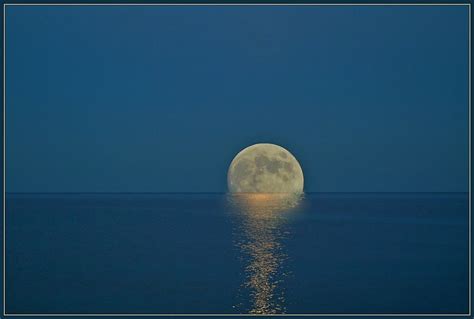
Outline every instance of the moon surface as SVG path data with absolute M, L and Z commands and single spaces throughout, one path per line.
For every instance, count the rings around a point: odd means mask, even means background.
M 227 176 L 228 188 L 231 193 L 303 193 L 304 180 L 303 173 L 300 165 L 294 156 L 287 150 L 280 146 L 273 144 L 260 143 L 247 147 L 237 154 L 230 165 Z

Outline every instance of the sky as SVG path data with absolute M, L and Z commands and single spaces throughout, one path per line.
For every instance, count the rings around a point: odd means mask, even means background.
M 6 6 L 6 192 L 225 192 L 227 169 L 234 156 L 243 148 L 256 143 L 273 143 L 285 147 L 298 159 L 304 171 L 306 192 L 466 192 L 468 188 L 468 58 L 468 6 Z

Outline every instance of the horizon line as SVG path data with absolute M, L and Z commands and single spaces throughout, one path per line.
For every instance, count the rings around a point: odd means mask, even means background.
M 6 194 L 226 194 L 231 193 L 222 191 L 218 192 L 215 191 L 203 192 L 177 191 L 173 192 L 155 192 L 151 191 L 139 192 L 115 192 L 107 191 L 101 192 L 81 191 L 76 192 L 3 192 Z M 337 192 L 311 191 L 309 192 L 302 192 L 305 194 L 468 194 L 468 191 L 345 191 Z

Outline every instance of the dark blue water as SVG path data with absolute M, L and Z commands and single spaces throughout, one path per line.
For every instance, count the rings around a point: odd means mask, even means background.
M 252 199 L 237 204 L 224 194 L 77 194 L 68 195 L 12 194 L 7 196 L 6 225 L 6 313 L 332 313 L 466 313 L 468 309 L 468 194 L 308 194 L 294 205 L 278 202 L 266 207 L 266 199 Z

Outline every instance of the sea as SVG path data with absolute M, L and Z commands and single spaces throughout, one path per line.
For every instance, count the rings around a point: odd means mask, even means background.
M 469 312 L 469 202 L 467 193 L 308 193 L 292 198 L 270 194 L 176 193 L 116 193 L 30 194 L 7 194 L 5 217 L 5 305 L 7 314 L 328 314 L 460 314 Z

